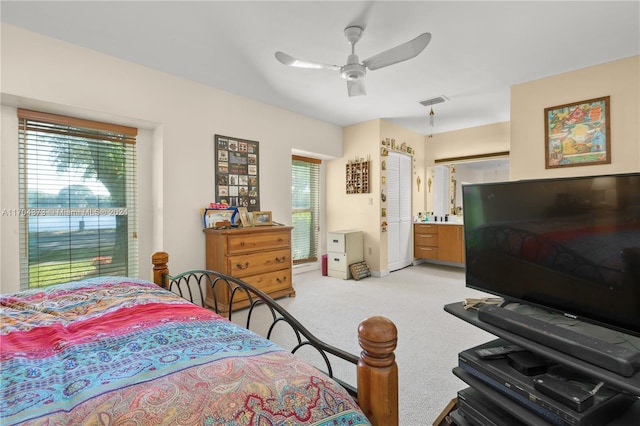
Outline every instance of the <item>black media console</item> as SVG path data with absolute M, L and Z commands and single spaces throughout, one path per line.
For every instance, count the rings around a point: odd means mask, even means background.
M 455 375 L 466 383 L 469 387 L 458 392 L 457 408 L 449 414 L 449 423 L 455 425 L 499 425 L 618 426 L 636 426 L 640 424 L 640 370 L 636 370 L 637 356 L 633 350 L 615 350 L 613 355 L 614 363 L 600 352 L 584 356 L 584 351 L 576 349 L 572 340 L 568 346 L 563 346 L 562 338 L 570 338 L 575 336 L 562 334 L 559 346 L 554 340 L 557 336 L 547 337 L 544 330 L 542 339 L 536 338 L 537 331 L 519 330 L 519 318 L 506 313 L 508 323 L 512 319 L 517 325 L 501 323 L 502 308 L 480 308 L 487 311 L 480 314 L 477 309 L 465 309 L 462 302 L 445 305 L 445 311 L 500 338 L 460 353 L 458 364 L 452 371 Z M 479 357 L 477 349 L 518 345 L 523 351 L 506 355 L 501 359 Z M 556 377 L 567 378 L 559 382 L 555 381 Z M 593 363 L 602 359 L 601 367 Z M 612 349 L 604 346 L 604 354 Z

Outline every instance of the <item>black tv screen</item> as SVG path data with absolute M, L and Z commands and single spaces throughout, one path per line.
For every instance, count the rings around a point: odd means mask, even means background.
M 466 286 L 500 296 L 507 300 L 540 306 L 574 317 L 640 336 L 640 173 L 462 185 L 465 240 Z

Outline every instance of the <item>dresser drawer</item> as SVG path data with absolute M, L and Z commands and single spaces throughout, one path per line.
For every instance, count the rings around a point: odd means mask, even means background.
M 269 294 L 273 294 L 277 292 L 284 291 L 288 293 L 292 293 L 292 287 L 291 282 L 292 278 L 291 269 L 283 269 L 277 271 L 265 273 L 253 276 L 244 277 L 243 281 Z M 215 286 L 218 299 L 223 305 L 232 304 L 234 310 L 249 306 L 248 297 L 247 292 L 238 289 L 232 296 L 223 282 L 221 282 Z M 207 305 L 211 307 L 215 307 L 215 303 L 210 291 L 208 291 L 207 299 Z M 231 297 L 234 299 L 231 301 Z
M 429 223 L 418 223 L 414 224 L 414 231 L 415 233 L 426 234 L 437 234 L 438 232 L 438 225 L 433 224 Z
M 414 257 L 418 258 L 427 259 L 438 259 L 438 247 L 433 247 L 414 245 Z
M 291 268 L 291 249 L 284 249 L 282 250 L 274 250 L 269 252 L 230 256 L 228 258 L 228 269 L 231 276 L 242 278 L 247 276 L 254 275 L 281 269 Z
M 415 233 L 414 236 L 414 246 L 438 247 L 438 234 Z
M 277 291 L 291 288 L 291 282 L 292 278 L 291 269 L 285 269 L 261 274 L 258 275 L 246 277 L 242 280 L 267 293 L 271 293 Z
M 246 235 L 227 235 L 227 253 L 232 254 L 274 249 L 281 248 L 289 248 L 291 243 L 290 231 L 286 232 L 271 232 L 262 234 L 258 233 L 251 235 L 250 238 Z

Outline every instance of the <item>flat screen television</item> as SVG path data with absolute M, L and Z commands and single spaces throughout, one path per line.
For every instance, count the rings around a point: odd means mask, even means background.
M 473 184 L 462 186 L 465 244 L 466 286 L 502 297 L 506 300 L 543 307 L 566 315 L 640 337 L 640 173 Z

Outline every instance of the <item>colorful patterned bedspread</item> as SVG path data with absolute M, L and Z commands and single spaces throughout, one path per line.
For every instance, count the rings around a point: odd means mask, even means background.
M 148 282 L 125 278 L 98 278 L 0 297 L 0 345 L 1 349 L 0 424 L 52 424 L 220 425 L 361 425 L 370 424 L 348 394 L 330 378 L 267 340 Z

